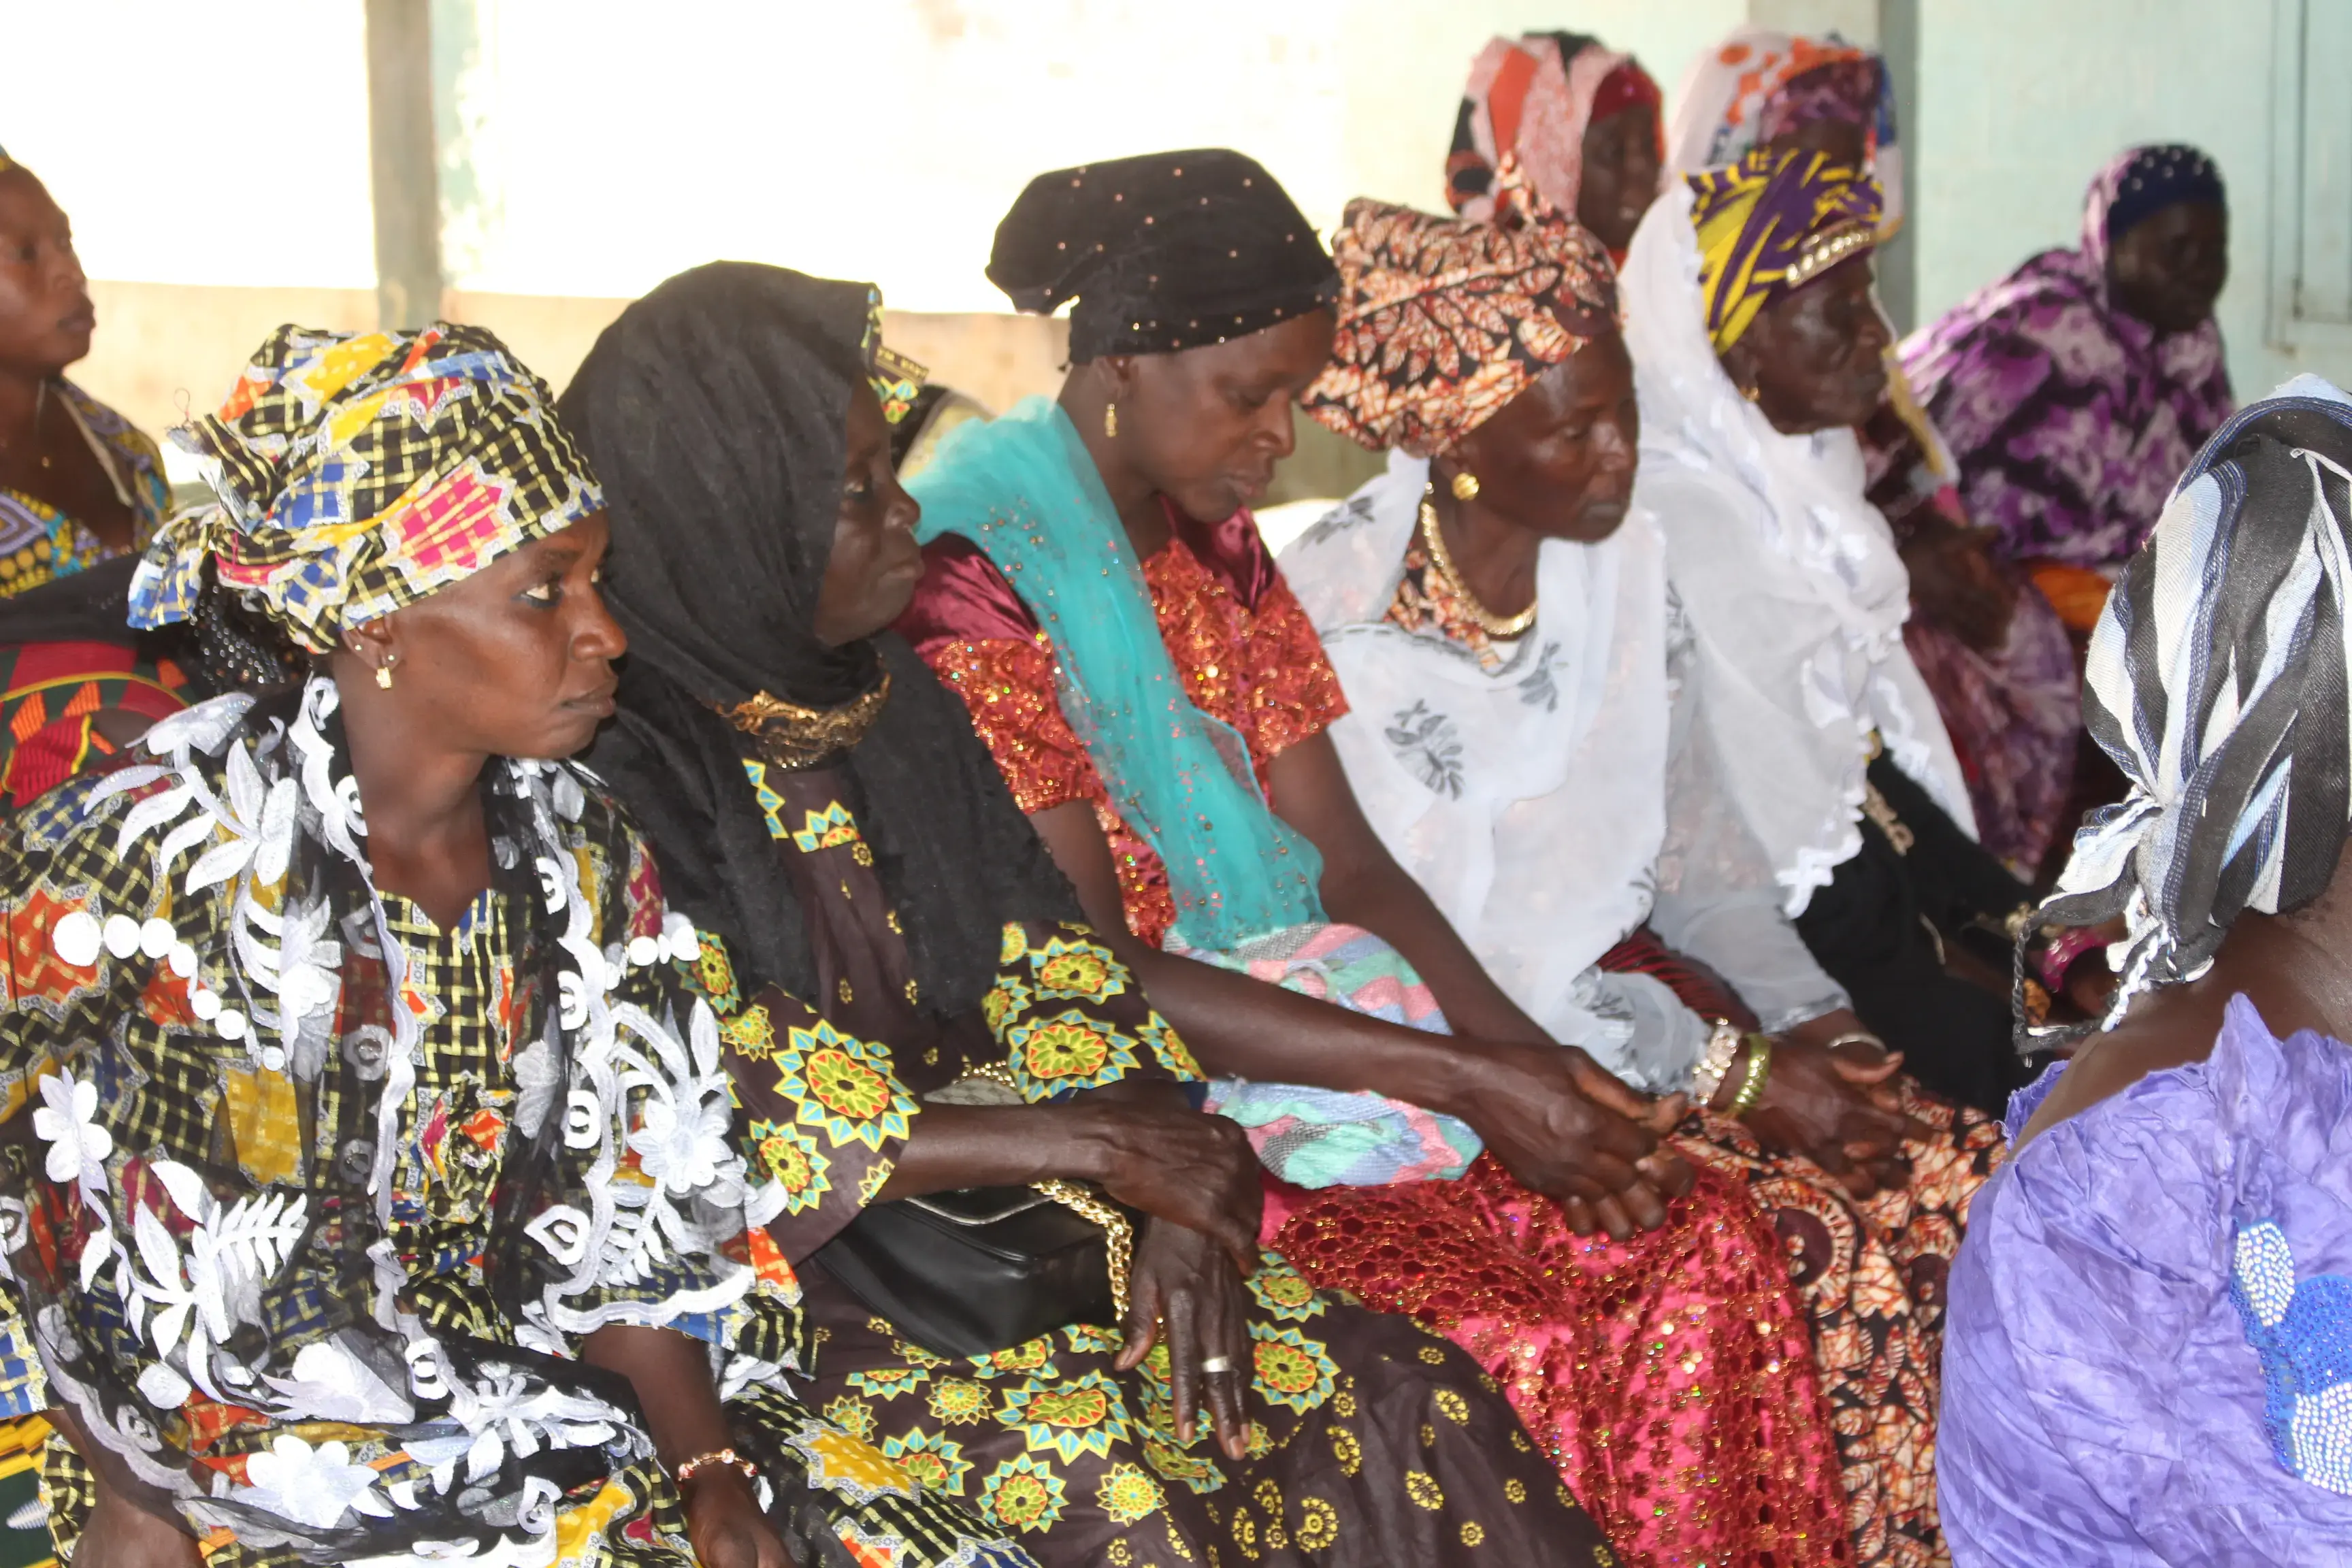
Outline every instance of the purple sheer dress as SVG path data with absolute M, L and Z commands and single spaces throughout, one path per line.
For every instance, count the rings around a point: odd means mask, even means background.
M 1979 1194 L 1951 1279 L 1937 1471 L 1943 1520 L 1957 1568 L 2132 1568 L 2352 1563 L 2352 1047 L 2307 1032 L 2279 1042 L 2243 995 L 2235 998 L 2208 1062 L 2160 1072 L 2036 1137 Z M 2011 1108 L 2020 1123 L 2049 1085 L 2046 1077 Z

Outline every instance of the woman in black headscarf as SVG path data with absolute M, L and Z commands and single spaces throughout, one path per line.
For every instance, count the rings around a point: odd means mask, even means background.
M 1319 1298 L 1289 1270 L 1249 1257 L 1257 1214 L 1253 1159 L 1232 1124 L 1194 1112 L 1181 1089 L 1198 1069 L 1122 965 L 1076 921 L 1077 903 L 1007 793 L 960 708 L 887 626 L 919 575 L 914 506 L 891 474 L 885 408 L 871 387 L 879 301 L 866 287 L 722 263 L 675 278 L 625 312 L 590 353 L 563 405 L 605 475 L 616 544 L 610 603 L 634 640 L 616 720 L 592 761 L 663 842 L 673 899 L 711 931 L 703 979 L 719 1005 L 749 1153 L 772 1182 L 767 1237 L 794 1263 L 824 1348 L 794 1386 L 932 1489 L 965 1499 L 1052 1564 L 1202 1562 L 1222 1548 L 1268 1563 L 1527 1563 L 1605 1562 L 1599 1538 L 1466 1357 L 1404 1323 Z M 911 1258 L 890 1311 L 878 1305 L 872 1205 L 949 1189 L 1084 1178 L 1141 1214 L 1123 1323 L 1073 1321 L 991 1353 L 952 1358 L 921 1347 L 954 1283 Z M 1202 1390 L 1218 1445 L 1193 1430 Z

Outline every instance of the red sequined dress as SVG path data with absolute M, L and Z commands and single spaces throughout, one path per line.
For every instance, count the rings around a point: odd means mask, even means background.
M 1828 1409 L 1812 1361 L 1805 1310 L 1791 1290 L 1779 1237 L 1736 1175 L 1705 1168 L 1664 1229 L 1623 1244 L 1570 1233 L 1556 1203 L 1520 1186 L 1486 1154 L 1463 1178 L 1383 1188 L 1335 1188 L 1305 1196 L 1273 1242 L 1310 1279 L 1426 1321 L 1468 1350 L 1504 1384 L 1521 1416 L 1626 1562 L 1650 1568 L 1809 1568 L 1853 1561 Z M 1060 703 L 1053 650 L 1029 607 L 976 545 L 950 535 L 926 547 L 929 571 L 898 628 L 965 702 L 1022 806 L 1032 814 L 1081 799 L 1093 805 L 1117 857 L 1129 925 L 1139 937 L 1158 943 L 1173 917 L 1164 870 L 1150 848 L 1119 820 Z M 1163 640 L 1196 705 L 1242 732 L 1263 787 L 1274 756 L 1347 711 L 1334 672 L 1247 513 L 1208 526 L 1171 511 L 1172 541 L 1142 564 Z

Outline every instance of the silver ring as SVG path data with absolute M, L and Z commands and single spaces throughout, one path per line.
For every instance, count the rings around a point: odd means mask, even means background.
M 1232 1373 L 1234 1369 L 1233 1362 L 1229 1358 L 1220 1355 L 1204 1358 L 1199 1364 L 1201 1372 L 1206 1374 L 1213 1374 Z

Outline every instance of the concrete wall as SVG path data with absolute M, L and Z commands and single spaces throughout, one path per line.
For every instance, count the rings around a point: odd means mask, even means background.
M 1491 33 L 1572 25 L 1634 50 L 1672 93 L 1694 54 L 1743 17 L 1874 40 L 1883 0 L 433 0 L 449 311 L 495 326 L 559 385 L 619 304 L 679 268 L 726 255 L 878 280 L 894 306 L 893 338 L 942 376 L 999 405 L 1055 384 L 1066 339 L 1059 325 L 1010 316 L 981 274 L 996 219 L 1029 174 L 1056 164 L 1179 144 L 1234 144 L 1263 158 L 1323 226 L 1357 193 L 1433 205 L 1467 61 Z M 0 141 L 43 174 L 72 214 L 102 310 L 99 346 L 80 378 L 151 429 L 217 395 L 259 336 L 278 321 L 371 325 L 373 279 L 361 0 L 0 0 L 0 37 L 15 62 Z M 2231 182 L 2234 275 L 2221 310 L 2241 395 L 2259 393 L 2299 363 L 2265 343 L 2271 7 L 2267 0 L 1884 0 L 1910 6 L 1920 42 L 1918 102 L 1906 105 L 1918 308 L 1930 315 L 2042 247 L 2073 241 L 2084 181 L 2113 151 L 2137 139 L 2186 138 L 2213 151 Z M 1335 487 L 1352 470 L 1334 447 L 1300 462 Z M 2302 361 L 2343 380 L 2352 366 Z

